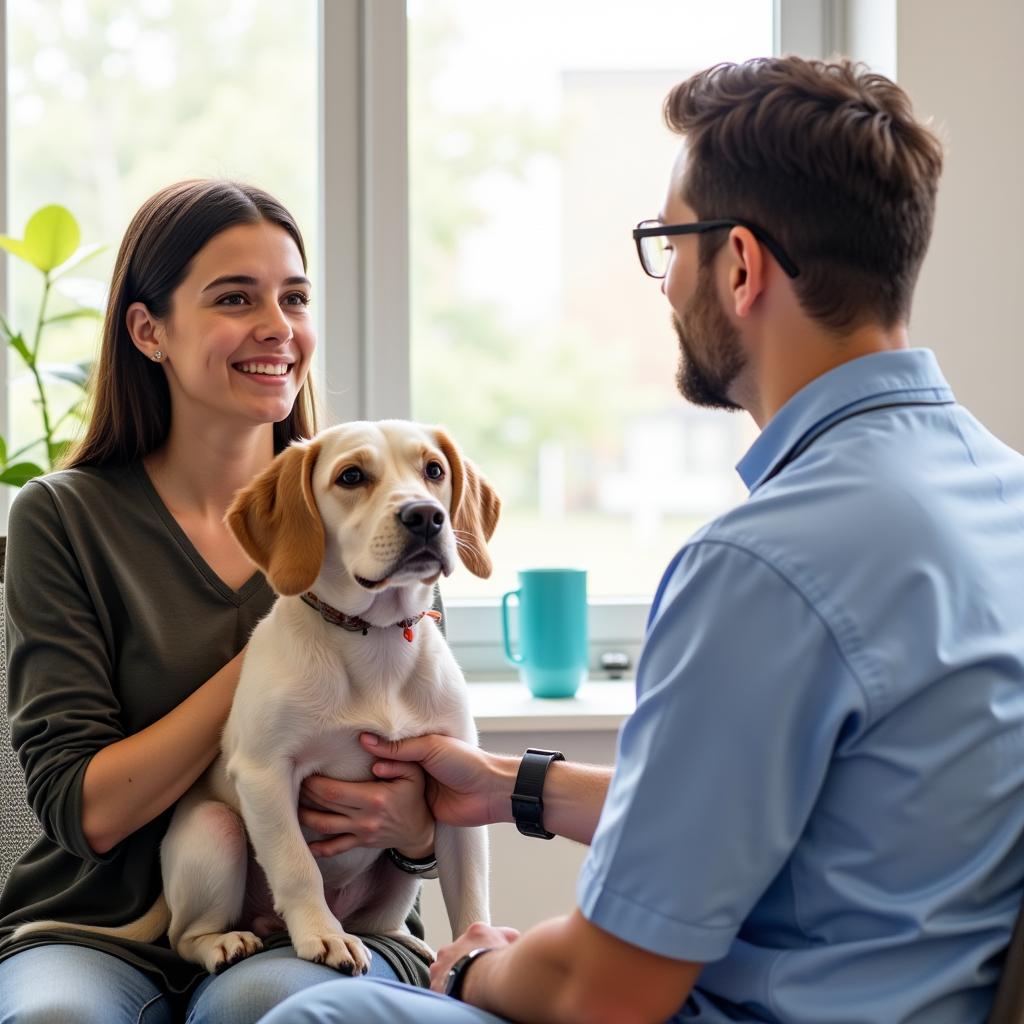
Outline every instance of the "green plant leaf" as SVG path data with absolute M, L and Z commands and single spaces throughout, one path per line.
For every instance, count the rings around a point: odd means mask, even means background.
M 43 207 L 34 213 L 26 225 L 24 241 L 25 257 L 44 273 L 51 271 L 67 261 L 78 249 L 80 241 L 80 229 L 73 215 L 63 206 L 54 204 Z
M 7 460 L 7 447 L 5 439 L 0 435 L 0 467 L 6 466 Z
M 43 364 L 38 367 L 40 372 L 46 377 L 75 384 L 84 389 L 88 382 L 91 366 L 91 362 L 78 362 L 74 363 Z
M 43 322 L 47 325 L 82 318 L 102 319 L 104 315 L 102 310 L 91 308 L 81 308 L 48 318 Z
M 52 272 L 50 280 L 55 280 L 69 271 L 77 267 L 92 257 L 105 250 L 107 246 L 101 243 L 93 243 L 82 247 Z
M 50 442 L 48 445 L 48 455 L 51 465 L 55 465 L 58 461 L 71 446 L 72 440 L 60 440 L 62 441 Z
M 32 356 L 21 334 L 19 333 L 9 337 L 9 343 L 19 354 L 27 366 L 32 366 Z
M 7 467 L 0 475 L 0 484 L 4 484 L 17 487 L 21 487 L 31 479 L 43 475 L 45 471 L 36 464 L 29 462 L 24 462 Z
M 27 249 L 23 240 L 17 239 L 4 235 L 0 235 L 0 249 L 7 251 L 21 259 L 27 262 L 31 262 Z

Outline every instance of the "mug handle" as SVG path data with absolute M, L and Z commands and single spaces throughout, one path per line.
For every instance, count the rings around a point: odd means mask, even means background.
M 504 651 L 507 659 L 511 664 L 518 665 L 522 663 L 522 655 L 517 655 L 512 652 L 510 641 L 509 614 L 508 602 L 510 598 L 515 597 L 518 605 L 520 596 L 520 590 L 515 590 L 504 593 L 501 600 L 502 612 L 502 624 Z

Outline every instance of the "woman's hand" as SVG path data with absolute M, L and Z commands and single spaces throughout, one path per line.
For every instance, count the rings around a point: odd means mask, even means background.
M 416 859 L 428 856 L 434 850 L 434 821 L 424 797 L 424 774 L 417 764 L 402 764 L 383 781 L 347 782 L 319 775 L 308 776 L 303 782 L 299 798 L 299 823 L 324 834 L 327 838 L 310 842 L 310 849 L 315 857 L 329 857 L 358 847 L 385 848 L 393 847 L 407 858 Z

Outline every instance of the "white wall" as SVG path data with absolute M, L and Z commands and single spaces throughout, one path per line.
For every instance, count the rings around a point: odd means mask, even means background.
M 897 8 L 897 70 L 899 83 L 909 92 L 918 114 L 933 117 L 947 145 L 946 164 L 940 188 L 935 233 L 918 288 L 911 323 L 911 341 L 934 349 L 960 401 L 1007 443 L 1024 451 L 1024 415 L 1021 392 L 1024 375 L 1024 344 L 1016 314 L 1024 287 L 1024 247 L 1019 239 L 1024 221 L 1024 62 L 1020 59 L 1024 38 L 1024 2 L 1018 0 L 899 0 Z

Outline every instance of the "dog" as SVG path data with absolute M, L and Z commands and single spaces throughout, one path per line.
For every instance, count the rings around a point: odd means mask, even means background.
M 166 933 L 177 954 L 215 973 L 263 948 L 260 936 L 284 924 L 299 957 L 354 974 L 367 972 L 371 954 L 352 931 L 392 936 L 430 960 L 434 953 L 404 928 L 418 889 L 418 878 L 398 869 L 383 851 L 364 847 L 316 860 L 307 843 L 321 836 L 300 825 L 296 814 L 300 785 L 312 773 L 350 781 L 372 779 L 372 758 L 357 740 L 365 730 L 393 740 L 432 732 L 478 742 L 462 675 L 430 612 L 435 582 L 453 571 L 457 557 L 473 574 L 486 579 L 492 568 L 486 547 L 501 511 L 497 494 L 442 429 L 398 420 L 344 423 L 285 449 L 259 477 L 237 494 L 225 518 L 234 535 L 280 596 L 250 638 L 218 758 L 177 804 L 161 848 L 163 894 L 143 917 L 117 929 L 36 921 L 19 927 L 15 936 L 42 929 L 67 928 L 148 942 Z M 475 921 L 488 921 L 486 831 L 437 824 L 435 846 L 440 883 L 454 937 Z M 269 889 L 253 893 L 247 838 Z

